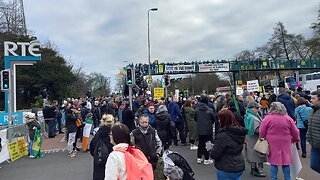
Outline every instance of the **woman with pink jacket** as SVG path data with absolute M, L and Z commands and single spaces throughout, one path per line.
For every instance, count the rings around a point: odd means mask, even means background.
M 290 180 L 290 165 L 292 161 L 291 151 L 291 147 L 292 143 L 299 142 L 299 132 L 294 123 L 293 119 L 288 115 L 285 107 L 282 103 L 278 102 L 273 102 L 270 108 L 270 112 L 263 120 L 260 126 L 259 133 L 260 137 L 264 138 L 268 141 L 269 145 L 269 149 L 270 151 L 268 156 L 268 160 L 271 165 L 271 179 L 276 180 L 277 178 L 278 166 L 282 166 L 282 170 L 284 175 L 284 180 Z

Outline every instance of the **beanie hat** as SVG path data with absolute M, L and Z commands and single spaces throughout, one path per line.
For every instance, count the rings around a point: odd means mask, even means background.
M 92 113 L 88 113 L 86 116 L 86 118 L 92 118 L 93 116 L 93 114 Z
M 165 105 L 161 105 L 158 107 L 157 114 L 164 112 L 167 112 L 168 111 Z

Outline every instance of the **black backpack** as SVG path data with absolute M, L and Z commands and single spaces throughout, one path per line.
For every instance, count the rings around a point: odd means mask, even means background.
M 107 146 L 104 141 L 100 138 L 99 139 L 94 151 L 94 156 L 95 164 L 96 164 L 101 167 L 105 166 L 109 153 Z

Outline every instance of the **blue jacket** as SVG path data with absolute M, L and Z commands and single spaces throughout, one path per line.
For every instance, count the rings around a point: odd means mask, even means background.
M 297 128 L 306 128 L 303 123 L 303 121 L 308 120 L 311 113 L 312 109 L 311 107 L 307 107 L 306 105 L 301 105 L 297 107 L 296 108 L 294 114 L 296 116 L 297 120 Z
M 292 97 L 289 94 L 285 93 L 284 94 L 280 94 L 278 97 L 278 101 L 282 103 L 286 108 L 288 114 L 294 121 L 295 119 L 295 114 L 294 116 L 295 106 L 294 101 Z
M 155 127 L 155 113 L 150 113 L 148 109 L 149 108 L 145 108 L 143 112 L 143 114 L 147 114 L 149 117 L 149 124 L 153 127 Z
M 171 117 L 171 120 L 174 122 L 183 122 L 181 111 L 179 105 L 178 106 L 177 102 L 170 102 L 168 106 L 168 111 Z

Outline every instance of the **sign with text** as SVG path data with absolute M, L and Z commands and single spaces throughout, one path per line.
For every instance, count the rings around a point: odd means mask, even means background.
M 195 65 L 166 65 L 165 68 L 165 73 L 175 73 L 190 72 L 194 72 L 195 70 Z
M 13 112 L 12 115 L 12 121 L 14 125 L 23 124 L 23 112 Z M 4 126 L 8 125 L 8 113 L 3 112 L 1 113 L 0 114 L 0 126 Z
M 239 87 L 240 86 L 236 87 L 236 95 L 243 95 L 243 91 L 244 92 L 242 87 L 241 86 Z
M 165 93 L 164 88 L 154 88 L 154 98 L 155 100 L 159 100 L 163 97 L 165 96 L 165 95 L 164 91 Z
M 210 64 L 200 64 L 199 67 L 199 72 L 205 72 L 220 71 L 220 72 L 223 71 L 228 71 L 230 70 L 229 65 L 229 63 L 214 63 Z
M 247 81 L 247 91 L 250 92 L 259 91 L 259 84 L 258 80 L 253 80 L 251 81 Z
M 26 143 L 24 137 L 20 137 L 22 138 L 17 138 L 19 139 L 8 144 L 9 153 L 12 161 L 14 161 L 28 154 L 28 149 L 27 151 Z
M 37 42 L 16 42 L 4 41 L 4 54 L 5 56 L 27 56 L 27 51 L 28 49 L 28 53 L 32 56 L 41 56 L 40 52 L 39 54 L 40 49 L 39 51 L 40 44 Z M 21 54 L 19 55 L 17 53 L 17 52 L 21 52 Z

